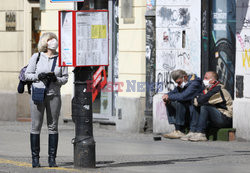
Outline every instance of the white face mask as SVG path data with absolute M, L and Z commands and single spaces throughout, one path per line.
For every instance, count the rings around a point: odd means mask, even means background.
M 58 45 L 58 41 L 54 38 L 48 41 L 48 49 L 55 50 L 57 49 Z
M 203 83 L 206 88 L 208 88 L 212 86 L 212 84 L 208 83 L 212 80 L 211 79 L 209 80 L 203 80 Z
M 187 83 L 188 82 L 183 81 L 181 85 L 180 84 L 180 88 L 184 88 Z

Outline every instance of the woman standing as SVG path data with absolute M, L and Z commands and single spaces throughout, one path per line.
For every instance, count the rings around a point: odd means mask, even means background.
M 56 50 L 58 46 L 57 36 L 53 33 L 48 32 L 43 34 L 40 39 L 38 45 L 38 49 L 39 53 L 33 54 L 29 62 L 27 69 L 25 73 L 25 77 L 27 81 L 33 81 L 32 86 L 39 85 L 44 85 L 46 88 L 43 101 L 38 103 L 34 102 L 31 98 L 30 102 L 31 114 L 31 119 L 32 123 L 31 125 L 30 140 L 32 159 L 32 168 L 40 167 L 39 159 L 40 145 L 40 134 L 43 122 L 44 111 L 46 110 L 48 131 L 49 136 L 48 147 L 48 162 L 50 167 L 57 167 L 55 158 L 56 158 L 57 149 L 58 143 L 58 122 L 61 106 L 61 99 L 60 90 L 61 86 L 67 83 L 68 79 L 68 67 L 58 67 L 58 54 Z M 32 91 L 33 93 L 33 86 Z

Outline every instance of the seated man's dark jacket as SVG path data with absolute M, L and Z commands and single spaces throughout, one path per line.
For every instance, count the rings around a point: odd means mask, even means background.
M 206 105 L 208 106 L 212 106 L 218 109 L 221 113 L 230 118 L 232 118 L 233 114 L 233 102 L 230 93 L 225 89 L 224 85 L 223 85 L 218 82 L 217 83 L 213 85 L 210 89 L 204 89 L 202 94 L 201 94 L 194 99 L 194 105 L 197 106 L 202 106 Z
M 168 93 L 168 97 L 170 101 L 174 101 L 185 102 L 192 101 L 193 98 L 198 95 L 202 92 L 202 82 L 200 78 L 193 74 L 188 76 L 188 82 L 184 87 L 184 88 L 177 87 L 173 90 Z

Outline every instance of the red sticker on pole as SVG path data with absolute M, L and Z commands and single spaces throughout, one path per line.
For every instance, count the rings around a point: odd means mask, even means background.
M 96 72 L 95 72 L 93 76 L 92 91 L 92 101 L 93 103 L 96 98 L 99 92 L 102 88 L 104 88 L 107 83 L 107 80 L 105 68 L 102 66 L 100 66 Z

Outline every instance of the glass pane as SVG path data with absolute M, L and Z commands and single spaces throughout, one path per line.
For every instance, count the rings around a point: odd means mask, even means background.
M 225 86 L 233 97 L 234 85 L 235 61 L 235 44 L 236 22 L 236 4 L 235 0 L 212 0 L 210 6 L 211 4 L 211 17 L 210 50 L 211 55 L 210 57 L 210 61 L 209 65 L 210 69 L 216 71 L 219 75 L 219 79 Z

